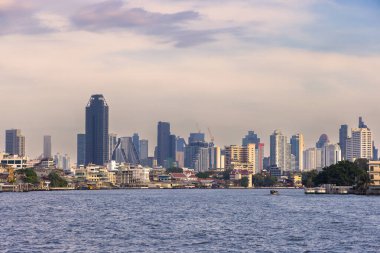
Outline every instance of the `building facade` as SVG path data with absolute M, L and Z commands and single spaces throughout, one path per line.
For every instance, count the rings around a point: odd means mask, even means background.
M 85 162 L 86 146 L 86 138 L 85 134 L 77 134 L 77 167 L 84 166 L 86 161 Z
M 290 141 L 291 147 L 291 153 L 294 157 L 294 166 L 292 166 L 292 170 L 295 171 L 302 172 L 303 170 L 303 164 L 304 142 L 304 138 L 302 134 L 297 134 L 292 136 Z
M 49 135 L 45 135 L 43 138 L 43 158 L 52 158 L 52 145 L 51 136 Z
M 92 95 L 86 107 L 86 154 L 85 156 L 86 164 L 104 165 L 109 159 L 109 108 L 107 103 L 103 95 Z
M 26 156 L 25 155 L 25 137 L 21 134 L 21 130 L 19 129 L 9 129 L 11 130 L 6 130 L 6 141 L 5 145 L 6 149 L 5 152 L 12 155 L 16 155 L 22 157 Z
M 289 171 L 290 169 L 290 164 L 291 154 L 290 145 L 287 141 L 287 137 L 282 134 L 280 130 L 275 130 L 273 134 L 270 137 L 270 161 L 271 165 L 275 165 L 283 171 Z

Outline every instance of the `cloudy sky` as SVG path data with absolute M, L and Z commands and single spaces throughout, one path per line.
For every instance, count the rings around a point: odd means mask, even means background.
M 307 146 L 313 146 L 321 133 L 327 133 L 332 141 L 337 142 L 339 124 L 345 123 L 356 127 L 358 115 L 362 115 L 375 134 L 375 140 L 380 141 L 380 73 L 380 2 L 376 0 L 200 0 L 111 0 L 107 1 L 85 0 L 52 1 L 48 0 L 0 0 L 0 76 L 1 112 L 0 131 L 10 128 L 21 128 L 27 139 L 27 153 L 33 157 L 42 153 L 42 135 L 52 134 L 54 152 L 67 153 L 75 160 L 76 134 L 84 131 L 84 108 L 91 94 L 103 93 L 110 107 L 110 130 L 122 136 L 129 136 L 136 132 L 150 140 L 151 149 L 156 142 L 156 125 L 159 120 L 171 122 L 173 133 L 186 137 L 199 126 L 204 132 L 210 126 L 218 145 L 239 144 L 243 135 L 249 130 L 255 130 L 266 144 L 268 151 L 269 135 L 277 128 L 289 136 L 299 132 L 304 133 Z M 0 134 L 0 147 L 4 150 L 4 134 Z

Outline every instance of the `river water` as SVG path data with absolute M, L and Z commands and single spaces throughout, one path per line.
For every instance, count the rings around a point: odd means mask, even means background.
M 271 196 L 268 190 L 193 190 L 128 190 L 11 193 L 0 193 L 0 252 L 380 252 L 380 197 L 324 195 L 305 195 L 302 190 L 280 190 L 280 196 Z

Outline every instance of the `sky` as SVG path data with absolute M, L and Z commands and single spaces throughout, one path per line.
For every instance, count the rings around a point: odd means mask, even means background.
M 269 150 L 269 135 L 277 128 L 288 136 L 298 133 L 304 133 L 306 147 L 312 147 L 323 132 L 329 135 L 331 142 L 338 142 L 338 128 L 343 123 L 356 128 L 358 116 L 363 116 L 365 121 L 373 131 L 376 142 L 380 142 L 379 96 L 380 92 L 380 1 L 376 0 L 217 0 L 107 0 L 68 0 L 62 1 L 40 0 L 0 0 L 0 134 L 0 149 L 4 149 L 5 129 L 20 128 L 26 137 L 26 153 L 32 157 L 42 154 L 43 135 L 52 135 L 54 153 L 69 154 L 75 162 L 76 154 L 76 134 L 84 131 L 85 106 L 92 94 L 103 94 L 110 107 L 110 131 L 121 136 L 130 136 L 137 131 L 142 138 L 149 139 L 151 153 L 156 143 L 157 121 L 170 121 L 173 134 L 187 138 L 190 132 L 212 130 L 217 145 L 239 144 L 248 130 L 254 130 L 266 145 L 267 155 Z

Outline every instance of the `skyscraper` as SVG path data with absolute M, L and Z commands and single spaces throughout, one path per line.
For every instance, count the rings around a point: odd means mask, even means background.
M 148 159 L 149 153 L 148 155 L 149 151 L 149 144 L 148 140 L 140 140 L 139 143 L 140 150 L 139 151 L 140 157 L 140 161 L 146 163 L 144 162 Z
M 86 159 L 85 161 L 86 147 L 86 135 L 84 134 L 77 134 L 77 167 L 82 166 L 80 165 L 85 165 Z
M 342 157 L 343 160 L 347 158 L 346 155 L 346 149 L 348 134 L 348 125 L 341 125 L 340 129 L 339 130 L 339 145 L 341 149 Z
M 117 134 L 111 133 L 109 135 L 109 142 L 108 147 L 109 145 L 109 151 L 108 149 L 109 154 L 108 156 L 111 161 L 113 153 L 113 152 L 116 147 L 117 143 L 118 143 Z
M 98 165 L 104 165 L 109 159 L 109 145 L 108 147 L 109 139 L 109 108 L 103 95 L 92 95 L 86 107 L 86 155 L 85 157 L 86 161 L 86 165 L 91 163 Z
M 52 156 L 52 151 L 51 136 L 47 135 L 46 134 L 43 138 L 43 158 L 51 158 Z
M 303 171 L 303 162 L 304 142 L 304 138 L 302 134 L 297 134 L 292 136 L 290 141 L 291 147 L 291 154 L 294 155 L 295 162 L 294 165 L 294 170 L 299 172 Z
M 359 121 L 358 128 L 368 128 L 366 124 L 364 122 L 362 118 L 363 117 L 359 117 Z
M 132 164 L 136 165 L 141 163 L 140 162 L 137 151 L 136 150 L 131 137 L 122 137 L 118 139 L 118 143 L 115 148 L 112 156 L 112 160 L 116 161 L 118 163 L 123 163 Z
M 322 134 L 319 139 L 317 143 L 316 142 L 316 147 L 318 148 L 322 148 L 330 143 L 328 136 L 326 134 Z
M 225 148 L 225 166 L 230 169 L 244 169 L 252 171 L 254 173 L 256 173 L 255 150 L 256 150 L 255 145 L 250 143 L 249 145 L 243 146 L 232 145 Z
M 191 143 L 201 142 L 205 142 L 205 134 L 203 133 L 190 133 L 190 135 L 188 141 L 189 145 Z
M 136 152 L 137 151 L 139 157 L 140 155 L 140 138 L 138 133 L 134 133 L 132 137 L 132 140 L 135 147 Z
M 242 140 L 242 144 L 243 146 L 247 146 L 249 144 L 254 144 L 258 145 L 260 142 L 260 138 L 258 138 L 257 134 L 253 131 L 248 131 L 248 133 Z
M 273 134 L 270 137 L 270 159 L 271 165 L 275 165 L 280 168 L 282 172 L 290 170 L 290 162 L 291 154 L 290 145 L 287 141 L 287 137 L 282 134 L 280 130 L 275 130 Z
M 337 144 L 329 144 L 322 148 L 322 167 L 327 167 L 331 165 L 333 165 L 341 161 L 341 150 L 339 145 Z
M 352 156 L 353 160 L 360 158 L 364 158 L 370 160 L 373 158 L 373 147 L 372 132 L 370 129 L 366 128 L 360 128 L 356 129 L 352 129 Z
M 163 166 L 165 165 L 165 161 L 169 159 L 170 153 L 170 123 L 166 122 L 160 122 L 158 123 L 157 144 L 157 162 L 159 166 Z
M 185 151 L 185 167 L 193 169 L 197 172 L 201 172 L 206 171 L 209 169 L 209 144 L 205 142 L 193 142 L 186 146 Z
M 17 155 L 22 157 L 25 156 L 25 137 L 21 134 L 21 130 L 19 129 L 12 129 L 10 130 L 6 130 L 6 153 L 14 155 Z
M 242 144 L 243 146 L 247 146 L 249 144 L 255 144 L 256 152 L 255 150 L 256 155 L 255 159 L 256 163 L 255 169 L 256 167 L 256 173 L 261 172 L 264 168 L 263 164 L 264 154 L 264 143 L 262 143 L 261 144 L 260 139 L 257 134 L 253 131 L 248 131 L 248 133 L 242 140 Z

